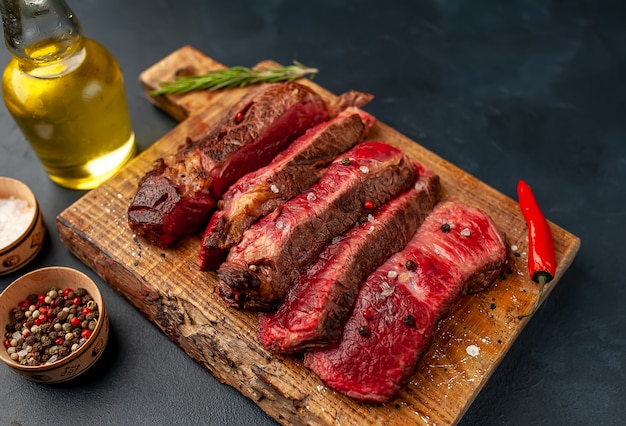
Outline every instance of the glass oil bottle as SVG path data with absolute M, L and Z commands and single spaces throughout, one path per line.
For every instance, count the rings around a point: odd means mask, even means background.
M 95 41 L 84 36 L 79 22 L 64 0 L 0 0 L 5 42 L 12 57 L 4 71 L 2 79 L 2 93 L 5 104 L 51 179 L 59 185 L 73 189 L 90 189 L 96 187 L 117 172 L 135 154 L 135 140 L 128 109 L 121 70 L 116 60 L 108 50 Z

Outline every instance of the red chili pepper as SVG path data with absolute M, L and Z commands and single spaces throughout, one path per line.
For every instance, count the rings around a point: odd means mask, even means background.
M 517 186 L 518 199 L 521 211 L 527 224 L 528 230 L 528 262 L 529 274 L 532 280 L 539 284 L 539 293 L 530 312 L 519 317 L 528 316 L 535 312 L 538 307 L 543 294 L 544 286 L 554 278 L 556 270 L 556 261 L 553 237 L 548 223 L 539 206 L 529 185 L 520 179 Z

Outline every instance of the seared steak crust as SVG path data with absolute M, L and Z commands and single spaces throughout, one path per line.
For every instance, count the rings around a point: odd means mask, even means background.
M 244 231 L 257 219 L 268 214 L 280 205 L 309 188 L 322 176 L 330 162 L 338 155 L 364 139 L 375 120 L 372 116 L 355 107 L 349 107 L 332 120 L 322 123 L 310 129 L 295 141 L 269 164 L 240 178 L 224 195 L 219 204 L 220 209 L 214 213 L 204 234 L 199 255 L 201 270 L 216 270 L 224 260 L 229 249 L 241 241 Z
M 285 295 L 288 288 L 296 279 L 300 270 L 316 258 L 327 243 L 356 223 L 359 218 L 368 215 L 367 207 L 376 208 L 397 194 L 413 185 L 417 177 L 414 163 L 401 151 L 382 142 L 363 142 L 335 160 L 321 179 L 307 191 L 297 196 L 255 223 L 245 232 L 242 241 L 230 251 L 226 261 L 218 270 L 220 296 L 233 307 L 258 310 L 274 310 Z
M 345 325 L 342 337 L 336 345 L 308 352 L 304 359 L 305 365 L 318 375 L 328 387 L 360 401 L 380 403 L 390 401 L 399 390 L 407 384 L 421 355 L 427 347 L 438 322 L 456 300 L 467 291 L 479 290 L 490 284 L 501 272 L 506 260 L 506 248 L 505 239 L 488 216 L 478 210 L 453 202 L 446 202 L 436 207 L 432 214 L 428 217 L 404 250 L 394 255 L 366 279 L 359 293 L 350 317 Z
M 268 349 L 282 353 L 293 353 L 316 347 L 323 347 L 337 340 L 361 285 L 365 278 L 393 254 L 404 247 L 438 200 L 439 186 L 439 177 L 418 165 L 419 177 L 415 186 L 386 203 L 341 236 L 334 239 L 297 279 L 276 312 L 259 315 L 258 340 Z
M 146 174 L 140 182 L 138 190 L 128 210 L 129 225 L 134 232 L 160 246 L 168 246 L 179 240 L 182 236 L 202 231 L 206 225 L 217 200 L 228 187 L 244 174 L 268 163 L 291 142 L 312 126 L 328 119 L 331 114 L 330 106 L 317 94 L 305 86 L 296 83 L 264 84 L 251 90 L 202 140 L 188 141 L 174 154 L 159 160 L 152 171 Z

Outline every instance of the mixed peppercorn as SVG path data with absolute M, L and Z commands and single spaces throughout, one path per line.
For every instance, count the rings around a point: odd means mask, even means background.
M 4 345 L 11 358 L 22 365 L 35 366 L 51 363 L 66 357 L 83 346 L 96 328 L 99 316 L 98 305 L 84 288 L 71 289 L 67 288 L 61 290 L 53 286 L 47 293 L 30 295 L 15 307 L 11 313 L 10 323 L 6 325 L 6 330 L 4 338 Z

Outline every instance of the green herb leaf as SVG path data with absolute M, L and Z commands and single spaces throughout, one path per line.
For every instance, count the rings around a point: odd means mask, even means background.
M 298 78 L 307 76 L 312 79 L 314 75 L 319 71 L 315 68 L 307 67 L 294 60 L 293 65 L 276 68 L 259 68 L 253 69 L 246 67 L 238 66 L 212 72 L 202 75 L 178 77 L 172 81 L 160 82 L 160 88 L 155 90 L 150 93 L 151 95 L 178 94 L 201 90 L 215 91 L 215 90 L 241 87 L 266 82 L 292 81 Z

